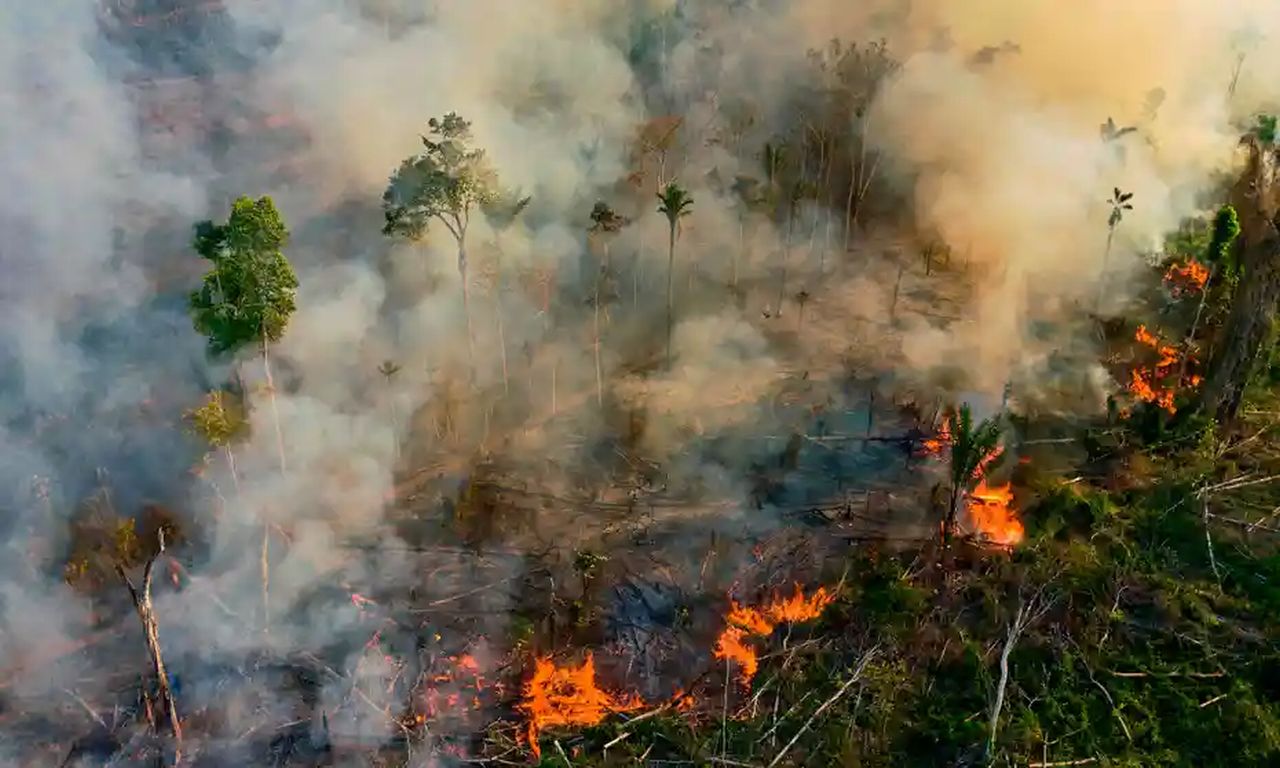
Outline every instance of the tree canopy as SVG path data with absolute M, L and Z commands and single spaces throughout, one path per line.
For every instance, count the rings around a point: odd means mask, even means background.
M 406 159 L 393 175 L 383 196 L 384 234 L 418 240 L 426 236 L 431 219 L 441 222 L 459 242 L 463 241 L 473 207 L 494 203 L 498 197 L 496 174 L 491 167 L 483 150 L 471 147 L 470 123 L 451 111 L 442 118 L 428 120 L 429 134 L 422 137 L 424 151 Z
M 201 257 L 210 261 L 214 267 L 204 276 L 201 288 L 189 296 L 195 330 L 208 337 L 210 351 L 216 355 L 232 352 L 253 341 L 277 341 L 283 334 L 296 307 L 295 296 L 298 280 L 282 249 L 287 243 L 289 234 L 282 217 L 269 196 L 255 200 L 243 196 L 234 202 L 226 223 L 202 222 L 195 226 L 194 248 Z

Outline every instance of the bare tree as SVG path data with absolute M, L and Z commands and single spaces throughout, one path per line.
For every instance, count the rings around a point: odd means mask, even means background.
M 166 547 L 164 527 L 158 529 L 158 549 L 144 562 L 141 586 L 136 586 L 129 576 L 123 563 L 116 563 L 116 571 L 128 590 L 134 606 L 143 627 L 145 640 L 165 721 L 173 737 L 175 749 L 172 764 L 177 765 L 181 759 L 182 730 L 181 722 L 165 665 L 159 638 L 159 629 L 151 594 L 154 569 L 157 560 L 164 555 Z

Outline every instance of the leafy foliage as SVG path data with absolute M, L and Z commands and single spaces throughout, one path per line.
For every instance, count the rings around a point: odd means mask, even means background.
M 440 119 L 433 118 L 428 121 L 428 134 L 422 137 L 424 151 L 405 160 L 391 178 L 383 197 L 384 234 L 415 240 L 425 237 L 431 220 L 437 220 L 445 226 L 459 244 L 463 242 L 472 210 L 478 206 L 491 206 L 499 201 L 496 177 L 483 150 L 471 147 L 471 124 L 452 111 Z M 521 211 L 528 202 L 526 198 L 517 205 Z
M 1223 205 L 1215 216 L 1211 229 L 1211 237 L 1205 253 L 1205 258 L 1209 263 L 1214 264 L 1229 278 L 1235 277 L 1238 267 L 1232 247 L 1241 230 L 1237 213 L 1232 205 Z
M 209 350 L 215 354 L 232 352 L 256 340 L 276 341 L 280 339 L 295 308 L 295 294 L 298 283 L 294 270 L 282 252 L 288 240 L 288 231 L 270 196 L 254 200 L 243 196 L 235 201 L 226 223 L 200 222 L 195 229 L 194 248 L 201 257 L 213 263 L 213 269 L 203 277 L 202 287 L 189 297 L 196 330 L 209 338 Z
M 678 183 L 673 181 L 667 184 L 658 196 L 660 204 L 657 210 L 666 216 L 673 232 L 679 221 L 690 213 L 693 202 L 692 198 Z
M 1113 229 L 1123 220 L 1123 212 L 1126 210 L 1133 210 L 1133 205 L 1127 202 L 1134 197 L 1133 193 L 1124 193 L 1118 188 L 1114 188 L 1113 195 L 1107 202 L 1111 207 L 1111 212 L 1108 221 L 1108 226 Z
M 1276 115 L 1258 115 L 1254 130 L 1255 135 L 1259 141 L 1265 145 L 1273 145 L 1276 143 L 1278 134 L 1278 124 L 1280 120 Z
M 242 407 L 221 390 L 214 390 L 207 395 L 201 406 L 188 411 L 186 415 L 192 425 L 192 429 L 214 447 L 223 447 L 234 441 L 243 431 L 247 425 Z
M 1000 438 L 1000 425 L 997 419 L 987 419 L 975 425 L 969 404 L 963 404 L 957 409 L 952 427 L 953 437 L 950 452 L 950 469 L 953 488 L 966 490 L 971 489 L 979 481 L 978 471 L 984 459 L 996 449 Z

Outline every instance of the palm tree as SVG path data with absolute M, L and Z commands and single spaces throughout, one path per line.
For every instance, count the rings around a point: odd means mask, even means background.
M 975 426 L 969 404 L 963 404 L 957 410 L 952 421 L 952 431 L 953 439 L 950 452 L 951 486 L 950 500 L 947 515 L 942 534 L 944 550 L 948 548 L 954 536 L 960 504 L 963 498 L 979 480 L 985 463 L 997 449 L 1000 435 L 999 421 L 988 418 Z
M 1111 207 L 1111 212 L 1108 219 L 1108 233 L 1104 255 L 1104 259 L 1098 293 L 1095 303 L 1095 313 L 1099 311 L 1104 287 L 1109 265 L 1110 254 L 1112 249 L 1114 235 L 1118 226 L 1123 221 L 1124 211 L 1134 209 L 1128 201 L 1134 197 L 1133 193 L 1124 193 L 1118 188 L 1113 188 L 1113 196 L 1106 201 Z
M 669 258 L 667 288 L 667 323 L 666 346 L 666 363 L 669 368 L 671 361 L 671 350 L 673 327 L 673 306 L 674 302 L 673 283 L 674 253 L 678 222 L 689 213 L 694 200 L 677 182 L 671 181 L 657 196 L 660 201 L 658 211 L 666 216 L 669 224 Z
M 377 368 L 378 372 L 383 375 L 387 385 L 388 393 L 388 400 L 393 432 L 398 432 L 398 417 L 395 405 L 395 394 L 391 383 L 393 376 L 401 370 L 401 366 L 390 359 L 383 361 Z M 399 442 L 400 438 L 397 433 L 393 437 L 395 455 L 398 460 L 400 447 Z
M 611 239 L 628 221 L 618 214 L 604 201 L 597 201 L 590 214 L 592 224 L 588 231 L 601 235 L 603 252 L 601 263 L 598 268 L 595 281 L 593 302 L 594 316 L 594 356 L 598 405 L 603 405 L 603 389 L 601 355 L 600 313 L 602 300 L 601 291 L 601 284 L 609 268 L 609 248 Z

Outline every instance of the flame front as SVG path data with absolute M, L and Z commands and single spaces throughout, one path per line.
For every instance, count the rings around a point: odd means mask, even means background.
M 1013 546 L 1023 540 L 1025 532 L 1012 507 L 1013 496 L 1011 485 L 1007 483 L 999 486 L 988 486 L 984 479 L 969 495 L 968 514 L 974 527 L 979 534 L 993 543 L 1003 546 Z
M 745 685 L 749 685 L 758 669 L 758 659 L 756 651 L 746 642 L 749 636 L 769 636 L 780 623 L 798 623 L 816 619 L 835 598 L 824 588 L 819 588 L 809 597 L 805 596 L 798 583 L 791 597 L 775 597 L 762 608 L 752 608 L 733 602 L 726 618 L 727 625 L 718 638 L 713 650 L 715 658 L 736 664 L 740 681 Z
M 1177 349 L 1162 342 L 1143 325 L 1139 325 L 1134 336 L 1136 342 L 1155 351 L 1158 356 L 1157 362 L 1151 366 L 1141 366 L 1131 370 L 1128 390 L 1137 399 L 1143 402 L 1154 403 L 1171 414 L 1176 412 L 1175 400 L 1177 387 L 1181 384 L 1190 387 L 1196 387 L 1202 379 L 1197 375 L 1189 375 L 1184 382 L 1176 381 L 1181 359 Z M 1171 382 L 1167 381 L 1171 376 L 1176 380 Z M 1193 358 L 1188 357 L 1188 362 L 1194 362 Z
M 634 710 L 642 705 L 637 697 L 618 698 L 599 688 L 596 684 L 594 658 L 589 652 L 580 667 L 559 667 L 548 657 L 536 659 L 534 673 L 525 687 L 524 700 L 520 706 L 529 717 L 527 733 L 530 746 L 535 755 L 541 755 L 538 739 L 540 732 L 547 728 L 559 726 L 589 726 L 599 723 L 608 713 Z
M 1204 289 L 1210 277 L 1210 270 L 1204 265 L 1194 260 L 1190 260 L 1184 265 L 1171 264 L 1164 276 L 1165 282 L 1169 285 L 1171 293 L 1176 297 L 1198 292 Z

